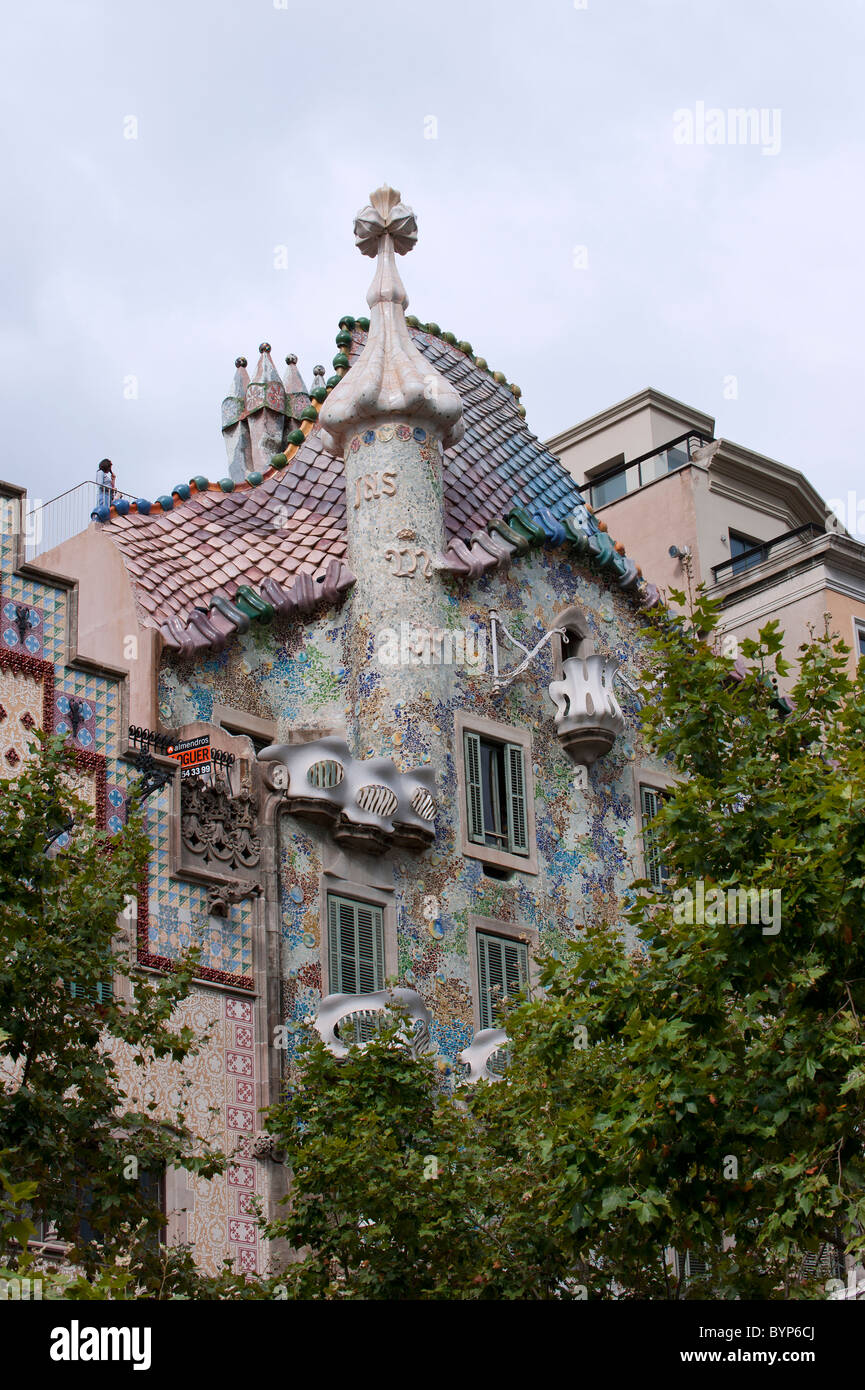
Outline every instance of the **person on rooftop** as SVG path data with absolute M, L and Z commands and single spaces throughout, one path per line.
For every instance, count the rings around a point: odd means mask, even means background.
M 116 491 L 116 479 L 111 460 L 106 458 L 100 461 L 97 473 L 98 499 L 97 506 L 110 506 Z

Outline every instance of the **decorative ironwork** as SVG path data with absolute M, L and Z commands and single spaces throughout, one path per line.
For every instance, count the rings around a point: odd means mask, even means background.
M 135 798 L 140 804 L 155 792 L 165 787 L 172 779 L 176 771 L 176 767 L 159 767 L 149 750 L 145 748 L 133 756 L 132 760 L 140 777 L 139 782 L 131 789 L 130 798 Z
M 493 690 L 499 694 L 527 670 L 543 647 L 556 635 L 566 637 L 566 628 L 556 627 L 544 632 L 534 647 L 530 650 L 511 633 L 495 609 L 490 609 L 491 644 L 493 669 Z M 499 668 L 499 656 L 498 633 L 499 628 L 512 645 L 524 653 L 524 660 L 508 673 L 502 673 Z
M 169 734 L 161 734 L 143 727 L 130 725 L 128 729 L 128 734 L 130 745 L 143 751 L 148 752 L 154 749 L 159 753 L 166 754 L 169 746 L 174 741 Z
M 249 780 L 245 779 L 237 796 L 232 797 L 224 779 L 208 786 L 201 778 L 191 778 L 181 787 L 181 839 L 186 850 L 206 864 L 231 869 L 254 869 L 259 865 L 261 856 L 261 841 L 256 829 L 258 802 L 252 792 Z
M 78 731 L 86 719 L 83 706 L 83 702 L 75 697 L 68 698 L 68 717 L 71 728 L 73 739 L 77 738 Z
M 45 843 L 44 851 L 46 854 L 49 849 L 61 835 L 71 833 L 74 827 L 74 817 L 70 816 L 66 821 L 59 826 Z

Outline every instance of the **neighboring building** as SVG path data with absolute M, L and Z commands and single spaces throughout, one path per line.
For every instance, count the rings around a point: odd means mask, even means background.
M 848 533 L 801 473 L 714 435 L 715 420 L 649 388 L 555 436 L 546 443 L 574 477 L 595 513 L 663 590 L 705 584 L 710 595 L 722 603 L 724 630 L 738 638 L 753 637 L 768 620 L 777 618 L 787 637 L 785 655 L 792 661 L 810 626 L 822 632 L 825 613 L 851 649 L 851 671 L 865 651 L 865 547 Z M 789 688 L 793 674 L 780 687 Z
M 227 1176 L 211 1183 L 168 1175 L 169 1238 L 190 1240 L 206 1270 L 230 1255 L 243 1270 L 266 1266 L 249 1206 L 256 1194 L 271 1211 L 285 1173 L 271 1158 L 258 1111 L 276 1097 L 299 1022 L 317 1014 L 322 995 L 349 995 L 321 1012 L 331 1038 L 364 1035 L 363 1001 L 395 978 L 444 1071 L 455 1069 L 467 1047 L 474 1075 L 496 1066 L 496 1002 L 531 978 L 538 949 L 560 950 L 588 919 L 620 923 L 633 878 L 661 871 L 642 827 L 671 773 L 645 752 L 633 690 L 644 660 L 639 611 L 659 595 L 587 510 L 572 477 L 528 429 L 517 390 L 454 336 L 410 318 L 394 258 L 414 245 L 415 219 L 392 190 L 380 189 L 354 223 L 359 248 L 378 260 L 366 318 L 340 320 L 333 377 L 306 390 L 291 357 L 282 383 L 265 343 L 251 381 L 242 358 L 222 415 L 230 471 L 219 483 L 198 476 L 153 502 L 117 496 L 89 527 L 22 568 L 23 538 L 3 563 L 9 709 L 32 695 L 13 610 L 59 593 L 70 626 L 55 618 L 49 662 L 59 688 L 87 697 L 90 742 L 107 765 L 108 802 L 120 820 L 136 747 L 149 746 L 163 767 L 168 744 L 213 777 L 177 777 L 146 801 L 154 854 L 138 908 L 136 959 L 141 969 L 164 970 L 195 940 L 205 960 L 183 1014 L 197 1029 L 218 1025 L 202 1059 L 192 1064 L 191 1113 L 205 1123 L 210 1105 L 235 1160 Z M 159 1069 L 158 1098 L 167 1105 L 177 1073 L 169 1062 Z M 83 749 L 82 724 L 68 736 Z

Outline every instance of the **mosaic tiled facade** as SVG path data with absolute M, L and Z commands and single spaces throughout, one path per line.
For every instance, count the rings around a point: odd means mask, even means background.
M 629 724 L 611 754 L 588 770 L 588 789 L 575 789 L 575 769 L 556 738 L 548 687 L 553 675 L 549 644 L 523 679 L 496 696 L 487 646 L 485 669 L 450 667 L 421 724 L 413 707 L 390 702 L 384 667 L 364 659 L 354 683 L 348 677 L 351 599 L 343 615 L 326 615 L 315 626 L 274 627 L 265 638 L 248 634 L 193 670 L 169 658 L 160 677 L 160 713 L 168 728 L 184 724 L 219 705 L 245 709 L 276 722 L 280 741 L 297 729 L 318 734 L 343 729 L 356 738 L 361 701 L 375 749 L 355 741 L 356 755 L 387 754 L 401 771 L 434 761 L 440 770 L 434 846 L 420 856 L 394 851 L 382 856 L 380 877 L 392 885 L 398 932 L 399 983 L 418 990 L 429 1006 L 444 1067 L 451 1065 L 474 1031 L 469 964 L 469 915 L 476 914 L 533 928 L 543 946 L 557 951 L 589 916 L 619 922 L 631 880 L 644 872 L 636 806 L 641 772 L 664 773 L 643 750 L 635 702 L 625 690 L 618 693 Z M 539 873 L 501 882 L 485 875 L 483 862 L 462 854 L 456 763 L 455 714 L 460 711 L 531 731 Z M 514 634 L 530 646 L 572 604 L 582 607 L 599 649 L 614 655 L 631 681 L 639 676 L 641 639 L 630 603 L 583 569 L 554 554 L 534 556 L 472 584 L 455 584 L 446 592 L 447 620 L 454 631 L 478 630 L 489 640 L 489 612 L 495 608 Z M 280 816 L 278 841 L 282 1021 L 293 1025 L 316 1011 L 322 988 L 320 886 L 332 846 L 327 832 L 289 815 Z M 298 662 L 297 645 L 302 640 L 311 659 Z M 518 652 L 502 656 L 503 664 L 515 665 Z
M 386 974 L 423 997 L 441 1070 L 450 1073 L 478 1027 L 477 932 L 522 935 L 533 953 L 561 950 L 589 919 L 620 923 L 633 879 L 643 874 L 639 784 L 663 785 L 668 771 L 651 763 L 642 745 L 633 689 L 643 661 L 640 613 L 658 594 L 586 507 L 570 475 L 529 431 L 517 389 L 454 335 L 404 316 L 407 300 L 393 259 L 413 246 L 415 219 L 392 190 L 380 189 L 355 225 L 358 246 L 378 259 L 368 318 L 340 320 L 333 376 L 306 390 L 292 355 L 281 385 L 265 342 L 251 382 L 241 357 L 222 415 L 230 472 L 217 483 L 195 476 L 154 501 L 121 499 L 96 511 L 93 532 L 47 557 L 63 572 L 80 576 L 97 563 L 124 597 L 138 665 L 128 667 L 142 721 L 170 741 L 204 738 L 235 762 L 212 794 L 178 779 L 147 803 L 153 858 L 139 899 L 138 962 L 167 970 L 193 942 L 202 948 L 201 982 L 183 1010 L 198 1031 L 215 1026 L 189 1076 L 189 1103 L 203 1115 L 214 1105 L 220 1133 L 238 1149 L 227 1179 L 183 1193 L 183 1230 L 207 1269 L 230 1251 L 244 1269 L 268 1267 L 249 1216 L 253 1193 L 271 1208 L 284 1177 L 270 1158 L 253 1157 L 259 1110 L 272 1101 L 294 1057 L 299 1025 L 335 987 L 327 927 L 328 893 L 377 904 L 383 913 Z M 477 852 L 467 840 L 463 727 L 468 719 L 523 749 L 528 840 L 523 858 Z M 609 724 L 603 756 L 578 762 L 579 729 L 565 749 L 549 685 L 563 676 L 562 654 L 547 637 L 568 610 L 605 671 L 619 667 L 618 712 Z M 51 715 L 74 731 L 83 757 L 115 740 L 123 722 L 105 693 L 58 666 Z M 52 599 L 23 581 L 3 592 L 3 642 L 38 644 L 58 661 Z M 122 637 L 108 641 L 94 611 L 105 589 L 97 586 L 82 625 L 108 662 L 123 666 Z M 121 820 L 127 779 L 112 758 L 106 763 L 106 815 Z M 320 741 L 328 755 L 289 786 L 296 745 Z M 432 629 L 449 654 L 423 657 L 416 635 Z M 166 1066 L 160 1084 L 166 1097 L 181 1077 Z M 411 816 L 393 787 L 411 787 Z M 492 670 L 494 634 L 498 634 L 500 673 Z

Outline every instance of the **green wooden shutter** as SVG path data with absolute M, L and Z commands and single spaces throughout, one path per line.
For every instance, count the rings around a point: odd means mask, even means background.
M 385 986 L 383 912 L 380 907 L 335 895 L 328 895 L 329 986 L 332 992 L 355 994 L 376 992 Z
M 489 939 L 479 933 L 477 939 L 479 991 L 479 1013 L 481 1030 L 491 1027 L 491 1021 L 492 1012 L 490 994 L 489 973 L 487 957 L 487 944 Z
M 328 984 L 330 993 L 337 993 L 342 992 L 341 975 L 341 960 L 339 926 L 339 899 L 333 895 L 328 895 L 327 901 L 328 911 Z
M 526 988 L 528 984 L 528 952 L 526 944 L 522 942 L 503 939 L 504 971 L 506 991 L 508 995 L 514 994 Z
M 507 744 L 505 748 L 505 771 L 507 806 L 509 848 L 511 853 L 527 855 L 529 851 L 527 808 L 523 749 L 521 745 Z
M 372 993 L 382 988 L 384 983 L 384 974 L 380 925 L 382 913 L 380 908 L 358 903 L 355 907 L 356 917 L 357 963 L 358 993 Z
M 644 854 L 647 876 L 653 886 L 657 888 L 661 886 L 665 875 L 655 829 L 648 824 L 659 812 L 662 802 L 660 791 L 647 786 L 641 786 L 640 791 L 644 846 Z
M 481 1030 L 495 1026 L 497 1008 L 503 999 L 524 989 L 528 983 L 528 949 L 525 943 L 482 933 L 477 933 L 479 990 L 480 994 L 479 1007 Z
M 464 757 L 468 826 L 468 837 L 471 842 L 485 844 L 485 831 L 483 801 L 481 748 L 480 735 L 469 731 L 464 731 Z
M 70 982 L 69 990 L 71 999 L 84 999 L 100 1004 L 110 1003 L 114 997 L 113 980 L 99 982 L 93 987 L 82 986 L 75 981 Z

